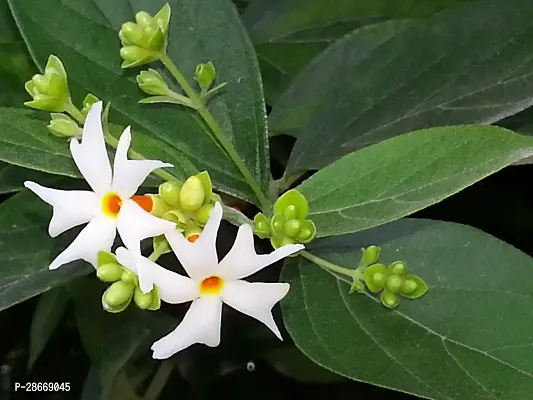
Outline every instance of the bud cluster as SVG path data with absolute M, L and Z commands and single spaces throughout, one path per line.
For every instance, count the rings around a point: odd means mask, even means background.
M 104 293 L 102 297 L 102 304 L 104 309 L 109 312 L 116 313 L 123 311 L 128 307 L 132 299 L 138 307 L 144 310 L 158 310 L 161 303 L 157 287 L 155 287 L 148 293 L 143 293 L 139 286 L 138 276 L 120 264 L 113 254 L 101 250 L 98 255 L 98 264 L 97 275 L 100 280 L 111 284 Z
M 258 213 L 254 218 L 254 229 L 256 234 L 261 238 L 266 238 L 270 237 L 271 242 L 274 248 L 278 248 L 284 245 L 298 243 L 308 243 L 315 237 L 316 229 L 314 223 L 306 218 L 309 212 L 308 202 L 302 194 L 295 189 L 291 189 L 282 195 L 276 202 L 273 209 L 274 213 L 270 220 L 263 213 Z

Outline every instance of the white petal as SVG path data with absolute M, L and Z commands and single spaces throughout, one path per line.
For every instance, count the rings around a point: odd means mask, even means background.
M 193 301 L 184 318 L 175 330 L 152 345 L 153 354 L 153 358 L 158 359 L 163 359 L 168 358 L 174 354 L 196 343 L 204 344 L 211 347 L 215 347 L 219 345 L 220 341 L 221 316 L 222 302 L 218 296 L 206 296 Z
M 189 242 L 180 232 L 175 229 L 165 234 L 166 237 L 172 249 L 189 276 L 196 281 L 198 281 L 212 274 L 217 270 L 218 258 L 216 250 L 216 239 L 222 216 L 222 206 L 217 202 L 204 229 L 197 240 L 193 243 Z
M 114 190 L 124 198 L 129 198 L 135 194 L 140 186 L 151 172 L 159 168 L 174 166 L 171 164 L 153 160 L 128 160 L 127 155 L 131 142 L 131 138 L 130 127 L 128 126 L 121 135 L 115 154 L 114 164 L 113 181 L 112 185 Z
M 160 235 L 170 230 L 175 230 L 175 224 L 171 222 L 156 217 L 145 211 L 136 203 L 132 200 L 128 198 L 122 205 L 117 218 L 117 228 L 122 241 L 129 250 L 140 254 L 140 241 L 147 238 Z
M 112 173 L 103 134 L 101 117 L 102 107 L 102 102 L 96 102 L 91 108 L 88 114 L 84 125 L 81 143 L 74 137 L 70 142 L 70 149 L 75 162 L 82 175 L 99 197 L 107 192 L 111 188 Z
M 103 216 L 94 219 L 85 227 L 71 244 L 60 254 L 56 258 L 49 266 L 50 269 L 55 269 L 66 263 L 76 260 L 82 259 L 90 263 L 96 268 L 97 266 L 97 254 L 99 250 L 110 251 L 116 235 L 115 221 L 111 218 Z
M 53 206 L 53 213 L 48 229 L 50 237 L 55 237 L 67 230 L 79 225 L 86 223 L 100 214 L 100 201 L 94 192 L 73 190 L 69 191 L 60 190 L 44 187 L 34 182 L 26 181 L 24 183 L 25 187 L 31 190 L 45 202 Z
M 273 318 L 271 311 L 274 305 L 278 302 L 288 293 L 290 286 L 288 283 L 251 283 L 243 281 L 235 281 L 231 282 L 226 282 L 221 295 L 223 302 L 240 312 L 252 317 L 258 320 L 264 324 L 282 341 L 281 334 Z
M 119 247 L 116 252 L 118 261 L 133 272 L 138 273 L 141 290 L 145 293 L 149 292 L 154 284 L 158 287 L 160 296 L 162 300 L 168 303 L 175 304 L 183 303 L 197 299 L 200 295 L 198 285 L 194 281 L 189 278 L 168 270 L 146 258 L 133 253 L 123 247 Z M 149 283 L 149 288 L 143 289 L 143 281 Z
M 217 272 L 220 276 L 226 279 L 234 280 L 249 276 L 265 267 L 301 250 L 305 247 L 300 244 L 285 245 L 275 250 L 270 254 L 258 255 L 255 250 L 252 229 L 250 225 L 245 224 L 240 226 L 233 246 L 231 249 L 220 263 Z

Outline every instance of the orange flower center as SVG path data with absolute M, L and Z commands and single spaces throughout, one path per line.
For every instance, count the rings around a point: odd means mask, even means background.
M 200 291 L 202 295 L 218 295 L 222 289 L 224 285 L 224 280 L 217 276 L 210 276 L 202 281 L 200 285 Z
M 201 236 L 198 234 L 193 234 L 189 236 L 188 236 L 187 240 L 192 243 L 193 243 Z
M 102 199 L 102 211 L 107 215 L 116 218 L 120 211 L 123 201 L 121 197 L 115 193 L 111 192 L 105 195 Z M 151 212 L 153 205 L 153 201 L 150 196 L 142 195 L 135 195 L 130 198 L 147 212 Z

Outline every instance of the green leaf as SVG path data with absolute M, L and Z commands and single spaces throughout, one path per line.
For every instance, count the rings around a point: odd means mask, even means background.
M 356 47 L 348 47 L 352 36 L 346 37 L 328 51 L 330 56 L 323 56 L 321 65 L 313 64 L 309 69 L 328 69 L 330 57 L 343 57 L 344 62 L 334 63 L 337 71 L 329 73 L 337 79 L 327 81 L 328 89 L 320 88 L 313 97 L 307 89 L 310 79 L 305 79 L 305 97 L 299 97 L 297 89 L 289 89 L 292 97 L 280 101 L 278 111 L 290 104 L 290 109 L 306 109 L 300 103 L 313 102 L 317 94 L 321 99 L 313 111 L 299 135 L 289 162 L 289 170 L 317 169 L 357 149 L 412 130 L 442 125 L 469 124 L 489 124 L 516 113 L 532 105 L 533 80 L 529 79 L 533 65 L 533 3 L 520 0 L 479 0 L 444 11 L 427 19 L 415 22 L 378 46 L 363 59 L 351 54 L 360 50 Z M 343 53 L 335 55 L 336 48 Z M 275 122 L 271 128 L 278 131 Z
M 63 235 L 59 238 L 51 238 L 47 231 L 50 218 L 52 213 L 51 207 L 37 198 L 34 194 L 23 190 L 0 205 L 0 310 L 10 307 L 36 295 L 63 284 L 75 278 L 95 270 L 90 265 L 84 262 L 78 262 L 67 265 L 51 272 L 48 268 L 50 263 L 66 246 L 72 239 L 72 235 Z
M 318 237 L 344 234 L 370 228 L 398 219 L 436 203 L 516 161 L 533 154 L 533 138 L 519 135 L 503 128 L 488 126 L 452 126 L 421 130 L 397 137 L 360 150 L 346 156 L 315 174 L 296 188 L 308 199 L 310 213 L 308 218 L 315 223 Z
M 133 19 L 136 11 L 145 10 L 153 14 L 164 5 L 165 0 L 146 2 L 138 0 L 116 2 L 105 4 L 100 2 L 76 0 L 67 6 L 60 0 L 52 0 L 46 4 L 32 0 L 10 1 L 11 9 L 37 64 L 42 67 L 49 54 L 55 54 L 62 60 L 67 70 L 72 91 L 83 93 L 80 98 L 88 91 L 100 98 L 112 102 L 112 106 L 121 116 L 112 122 L 122 125 L 132 124 L 134 130 L 139 130 L 159 140 L 169 152 L 197 173 L 203 170 L 209 171 L 215 187 L 232 195 L 256 202 L 255 196 L 227 155 L 210 137 L 209 133 L 193 111 L 180 107 L 165 107 L 137 104 L 144 96 L 137 86 L 134 75 L 123 71 L 120 66 L 118 31 L 122 23 Z M 253 176 L 257 179 L 264 191 L 268 189 L 269 169 L 265 108 L 255 53 L 234 7 L 229 0 L 173 0 L 168 2 L 173 10 L 170 23 L 168 53 L 194 87 L 194 71 L 199 62 L 212 61 L 217 69 L 219 82 L 227 82 L 227 87 L 209 102 L 209 109 L 234 146 Z M 160 72 L 167 82 L 171 81 L 167 73 Z M 178 177 L 184 180 L 189 174 L 181 173 Z M 144 154 L 143 147 L 133 148 Z
M 19 167 L 0 162 L 0 194 L 15 192 L 24 188 L 23 183 L 25 180 L 37 181 L 45 186 L 58 181 L 56 176 L 43 173 L 37 171 Z
M 28 364 L 30 369 L 47 344 L 62 318 L 68 305 L 69 298 L 68 294 L 63 287 L 58 287 L 43 293 L 40 297 L 34 314 L 30 331 L 30 338 L 29 359 Z
M 334 41 L 356 28 L 371 23 L 392 18 L 417 18 L 426 16 L 445 8 L 453 6 L 466 0 L 437 0 L 433 1 L 421 0 L 407 1 L 385 0 L 346 0 L 336 1 L 334 7 L 330 2 L 322 0 L 256 0 L 248 7 L 243 15 L 243 19 L 256 46 L 261 67 L 267 100 L 271 102 L 275 101 L 294 76 L 316 55 Z
M 533 371 L 531 337 L 533 314 L 530 276 L 533 269 L 533 260 L 527 255 L 501 241 L 473 228 L 453 223 L 425 220 L 403 220 L 363 233 L 315 241 L 311 252 L 332 262 L 351 267 L 360 255 L 360 248 L 378 242 L 382 248 L 381 258 L 386 264 L 400 258 L 405 261 L 409 270 L 423 278 L 429 286 L 429 292 L 422 298 L 415 300 L 402 299 L 395 310 L 385 309 L 376 295 L 348 294 L 349 283 L 330 274 L 301 257 L 287 260 L 280 280 L 291 284 L 289 295 L 282 301 L 282 312 L 287 329 L 298 348 L 319 365 L 349 378 L 431 399 L 494 399 L 519 400 L 528 398 L 533 390 Z

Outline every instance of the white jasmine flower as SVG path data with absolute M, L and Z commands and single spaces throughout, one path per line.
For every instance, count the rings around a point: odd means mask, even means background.
M 49 226 L 49 235 L 54 237 L 76 226 L 89 222 L 71 244 L 51 262 L 49 269 L 55 269 L 74 260 L 83 259 L 97 267 L 96 262 L 98 250 L 110 251 L 118 230 L 123 243 L 130 249 L 140 252 L 140 240 L 155 236 L 176 228 L 173 223 L 155 217 L 148 212 L 153 204 L 149 196 L 135 196 L 136 191 L 149 174 L 157 168 L 171 167 L 171 164 L 149 160 L 127 160 L 127 154 L 131 141 L 130 127 L 126 128 L 121 136 L 117 147 L 112 171 L 105 144 L 101 119 L 102 101 L 94 104 L 88 114 L 84 125 L 81 143 L 76 139 L 71 139 L 70 148 L 74 160 L 81 173 L 93 191 L 72 190 L 68 191 L 48 188 L 27 180 L 24 184 L 44 201 L 53 206 L 53 214 Z
M 190 278 L 165 269 L 144 257 L 134 254 L 123 248 L 117 249 L 117 257 L 120 263 L 134 271 L 142 266 L 144 270 L 149 271 L 163 301 L 174 304 L 192 301 L 191 306 L 182 321 L 174 331 L 153 344 L 153 358 L 164 359 L 198 342 L 211 347 L 219 346 L 220 340 L 221 312 L 223 303 L 263 323 L 281 340 L 281 335 L 271 313 L 272 307 L 287 294 L 290 286 L 288 283 L 251 283 L 241 280 L 269 265 L 304 248 L 302 244 L 285 245 L 266 255 L 256 255 L 252 228 L 248 225 L 239 226 L 235 244 L 219 264 L 216 249 L 216 238 L 222 215 L 222 207 L 217 203 L 202 233 L 194 242 L 189 241 L 179 231 L 174 230 L 165 234 L 169 244 L 186 271 Z

